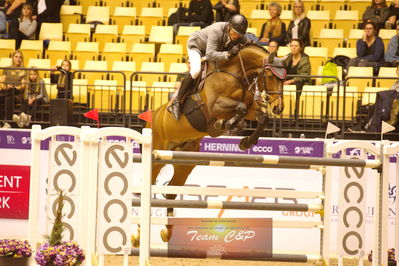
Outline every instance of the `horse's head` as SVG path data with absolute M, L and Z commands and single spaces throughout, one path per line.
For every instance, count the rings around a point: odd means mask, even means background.
M 258 87 L 260 91 L 266 93 L 265 99 L 269 105 L 274 114 L 278 115 L 282 112 L 284 108 L 283 95 L 283 83 L 286 75 L 286 71 L 281 60 L 282 59 L 277 58 L 275 53 L 271 53 L 266 59 L 262 68 L 261 73 L 263 75 L 259 75 Z

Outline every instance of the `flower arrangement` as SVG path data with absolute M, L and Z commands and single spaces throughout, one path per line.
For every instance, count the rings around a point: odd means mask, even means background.
M 75 241 L 71 241 L 67 242 L 62 241 L 62 235 L 64 228 L 62 221 L 62 214 L 63 204 L 65 197 L 61 190 L 57 199 L 58 205 L 55 219 L 51 234 L 47 238 L 48 242 L 40 246 L 36 253 L 35 259 L 38 264 L 42 266 L 55 265 L 63 266 L 64 265 L 73 266 L 82 264 L 85 258 L 84 252 Z
M 15 239 L 1 239 L 0 242 L 0 256 L 5 257 L 30 257 L 32 253 L 32 250 L 30 245 L 28 241 L 19 240 Z
M 395 250 L 396 249 L 392 248 L 388 250 L 388 265 L 396 265 L 395 256 Z M 372 253 L 373 255 L 372 250 L 368 255 L 368 259 L 371 263 L 372 261 Z

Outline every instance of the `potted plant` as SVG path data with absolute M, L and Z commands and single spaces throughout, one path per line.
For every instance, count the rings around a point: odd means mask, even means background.
M 48 242 L 47 242 L 40 246 L 36 252 L 35 259 L 38 264 L 42 266 L 63 265 L 73 266 L 82 264 L 85 258 L 84 252 L 75 241 L 67 241 L 69 242 L 62 241 L 62 235 L 64 228 L 62 221 L 62 214 L 63 204 L 65 197 L 61 190 L 57 199 L 58 205 L 56 215 L 53 227 L 50 236 L 47 237 Z
M 32 253 L 31 247 L 28 241 L 13 239 L 2 239 L 0 242 L 0 266 L 8 266 L 19 265 L 23 266 L 28 265 L 28 260 Z
M 396 260 L 395 259 L 395 250 L 396 249 L 392 248 L 388 250 L 388 266 L 396 266 L 397 264 Z M 368 259 L 371 263 L 372 261 L 372 250 L 368 255 Z

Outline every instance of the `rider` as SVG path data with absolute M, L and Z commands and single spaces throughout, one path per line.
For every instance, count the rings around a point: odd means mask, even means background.
M 244 43 L 246 40 L 245 36 L 248 25 L 247 19 L 242 14 L 236 14 L 230 18 L 229 22 L 217 22 L 201 30 L 194 32 L 189 38 L 187 44 L 188 54 L 190 66 L 190 70 L 183 81 L 171 108 L 171 113 L 176 120 L 180 119 L 182 104 L 182 99 L 186 93 L 192 86 L 195 79 L 199 76 L 201 68 L 201 57 L 205 56 L 207 61 L 215 61 L 226 60 L 238 54 L 240 48 L 239 44 Z

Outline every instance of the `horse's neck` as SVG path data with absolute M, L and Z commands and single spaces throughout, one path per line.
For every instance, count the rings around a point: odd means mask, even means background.
M 265 59 L 267 55 L 267 53 L 259 48 L 249 48 L 241 50 L 241 56 L 243 60 L 244 66 L 247 68 L 252 68 L 257 67 L 263 65 Z

